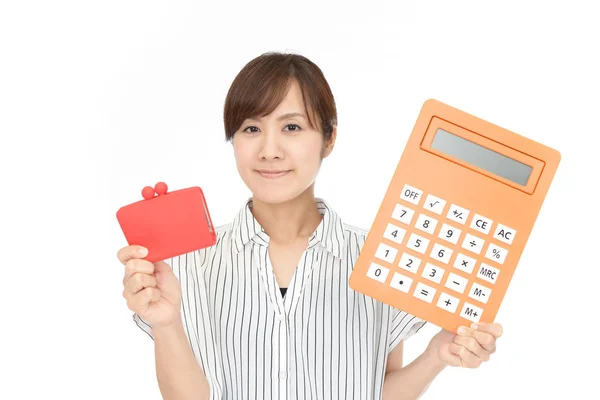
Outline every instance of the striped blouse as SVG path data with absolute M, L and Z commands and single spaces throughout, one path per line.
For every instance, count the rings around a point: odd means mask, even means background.
M 316 198 L 318 209 L 323 218 L 311 236 L 284 297 L 280 291 L 268 254 L 269 237 L 252 214 L 252 201 L 250 197 L 232 222 L 217 228 L 217 243 L 213 246 L 166 260 L 180 281 L 182 288 L 182 315 L 184 327 L 194 355 L 204 370 L 211 387 L 211 399 L 278 399 L 362 399 L 381 399 L 388 353 L 400 342 L 415 333 L 424 325 L 425 321 L 351 289 L 348 284 L 349 276 L 367 236 L 367 231 L 345 224 L 323 199 Z M 134 313 L 134 322 L 154 339 L 150 325 Z

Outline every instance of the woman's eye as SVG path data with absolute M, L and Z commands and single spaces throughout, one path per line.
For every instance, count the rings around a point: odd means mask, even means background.
M 295 124 L 289 124 L 285 126 L 288 127 L 293 126 L 299 128 L 297 129 L 293 129 L 292 132 L 295 132 L 301 129 L 300 126 L 299 126 Z
M 248 131 L 246 130 L 250 128 L 259 129 L 254 126 L 249 126 L 247 127 L 242 131 L 244 132 Z M 251 133 L 253 133 L 252 131 Z

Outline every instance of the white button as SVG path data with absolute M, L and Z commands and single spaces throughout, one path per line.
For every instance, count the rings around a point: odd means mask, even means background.
M 461 233 L 461 230 L 445 223 L 444 222 L 440 230 L 438 237 L 449 242 L 453 244 L 456 244 Z
M 409 248 L 422 254 L 426 254 L 425 253 L 429 245 L 429 240 L 423 237 L 413 233 L 410 237 L 408 241 L 406 246 Z
M 411 209 L 405 206 L 398 204 L 396 204 L 395 208 L 392 214 L 392 217 L 397 220 L 408 225 L 410 225 L 412 218 L 414 214 L 414 210 Z
M 282 369 L 279 373 L 279 377 L 281 380 L 285 380 L 287 377 L 287 372 L 283 370 Z
M 473 284 L 469 293 L 469 297 L 486 304 L 491 294 L 491 289 L 477 283 L 473 283 Z
M 513 229 L 505 226 L 501 224 L 498 224 L 494 234 L 494 238 L 500 241 L 504 242 L 508 244 L 512 244 L 514 237 L 516 234 L 516 230 Z
M 452 204 L 449 209 L 447 216 L 448 219 L 452 220 L 461 224 L 464 224 L 469 214 L 469 211 L 465 209 L 454 204 Z
M 371 265 L 367 273 L 367 276 L 378 281 L 382 283 L 385 283 L 388 273 L 389 273 L 389 269 L 375 263 L 371 263 Z
M 477 277 L 491 283 L 496 283 L 496 281 L 500 271 L 497 269 L 484 263 L 482 263 L 477 274 Z
M 421 259 L 407 253 L 403 253 L 403 254 L 398 265 L 399 267 L 416 274 L 419 268 L 421 261 Z
M 404 200 L 416 205 L 418 205 L 421 197 L 422 195 L 422 191 L 411 186 L 407 184 L 405 184 L 400 197 Z
M 440 283 L 441 280 L 444 274 L 445 270 L 433 264 L 429 263 L 427 263 L 423 271 L 422 276 L 436 283 Z
M 423 208 L 424 208 L 431 211 L 436 214 L 441 215 L 445 206 L 446 202 L 446 201 L 438 197 L 429 194 L 426 199 L 424 205 L 423 203 Z
M 402 244 L 404 237 L 406 233 L 406 230 L 390 223 L 389 222 L 384 233 L 383 237 L 387 239 L 395 242 L 398 244 Z
M 420 214 L 415 224 L 416 227 L 421 230 L 429 234 L 433 234 L 437 225 L 437 220 L 433 218 L 427 216 L 423 214 Z
M 477 254 L 480 254 L 481 251 L 485 242 L 483 239 L 479 238 L 468 233 L 467 233 L 463 242 L 462 246 L 463 248 L 468 250 Z
M 383 243 L 380 243 L 378 248 L 375 254 L 376 257 L 392 264 L 394 260 L 398 250 L 395 248 Z
M 453 251 L 452 249 L 448 248 L 437 243 L 435 243 L 431 252 L 430 257 L 446 264 L 448 264 Z
M 403 292 L 408 293 L 413 281 L 414 280 L 404 275 L 395 272 L 390 283 L 390 286 Z
M 467 279 L 463 277 L 453 273 L 450 273 L 445 285 L 446 287 L 451 289 L 461 294 L 463 293 L 466 288 L 468 281 Z
M 471 274 L 473 270 L 476 263 L 476 260 L 461 253 L 458 253 L 454 263 L 454 267 L 468 274 Z
M 459 302 L 459 299 L 448 294 L 444 292 L 441 292 L 437 304 L 437 306 L 451 313 L 455 313 Z
M 493 221 L 489 219 L 478 214 L 475 214 L 471 222 L 470 228 L 471 226 L 471 228 L 487 235 L 490 231 Z
M 482 312 L 484 311 L 480 308 L 475 306 L 467 302 L 466 302 L 463 307 L 462 311 L 460 315 L 464 318 L 469 320 L 473 322 L 477 322 L 480 320 Z
M 486 253 L 486 258 L 487 258 L 500 264 L 503 264 L 505 260 L 508 250 L 507 250 L 492 243 L 490 243 Z
M 420 299 L 429 303 L 431 303 L 436 291 L 437 290 L 420 282 L 418 282 L 416 286 L 416 288 L 413 294 L 416 297 Z

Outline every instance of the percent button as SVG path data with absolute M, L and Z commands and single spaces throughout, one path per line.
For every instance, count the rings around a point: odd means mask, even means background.
M 487 258 L 500 264 L 503 264 L 505 259 L 508 252 L 509 251 L 492 243 L 490 243 L 486 253 L 486 258 Z

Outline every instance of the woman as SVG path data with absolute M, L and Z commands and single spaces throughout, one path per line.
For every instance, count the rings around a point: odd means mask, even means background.
M 348 279 L 368 231 L 345 224 L 326 201 L 314 196 L 315 180 L 322 162 L 333 150 L 337 132 L 337 117 L 333 95 L 320 69 L 307 58 L 294 54 L 266 53 L 249 62 L 236 77 L 227 95 L 224 112 L 226 139 L 232 142 L 239 174 L 252 193 L 231 223 L 217 228 L 217 242 L 214 246 L 154 264 L 143 259 L 145 254 L 140 246 L 127 246 L 119 251 L 118 258 L 125 265 L 124 296 L 137 324 L 154 339 L 158 383 L 164 399 L 376 399 L 413 399 L 419 397 L 445 366 L 477 367 L 495 351 L 495 341 L 502 331 L 498 324 L 481 324 L 477 329 L 465 326 L 465 333 L 456 335 L 444 330 L 435 335 L 422 355 L 406 367 L 402 363 L 403 342 L 423 326 L 425 321 L 354 291 L 348 285 Z

